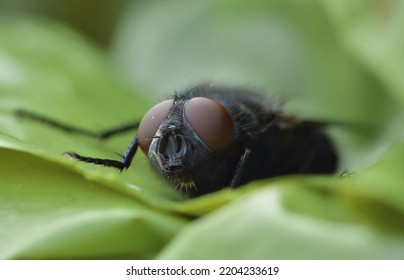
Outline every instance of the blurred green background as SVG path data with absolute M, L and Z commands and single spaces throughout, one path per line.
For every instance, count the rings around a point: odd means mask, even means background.
M 391 0 L 253 1 L 231 0 L 183 1 L 128 1 L 0 0 L 0 259 L 109 259 L 113 258 L 224 259 L 395 259 L 404 257 L 404 148 L 403 144 L 404 70 L 404 2 Z M 193 200 L 186 200 L 171 189 L 151 171 L 145 156 L 139 153 L 128 171 L 121 174 L 105 168 L 73 162 L 63 157 L 63 152 L 73 150 L 86 155 L 113 158 L 116 152 L 122 153 L 135 133 L 124 134 L 105 142 L 64 133 L 37 123 L 15 118 L 13 110 L 23 108 L 88 129 L 100 130 L 138 119 L 156 102 L 174 93 L 201 82 L 251 87 L 274 99 L 281 97 L 287 101 L 284 110 L 289 114 L 332 123 L 329 132 L 337 146 L 341 159 L 339 172 L 348 168 L 357 175 L 347 178 L 332 176 L 291 176 L 254 182 L 235 191 L 225 190 Z

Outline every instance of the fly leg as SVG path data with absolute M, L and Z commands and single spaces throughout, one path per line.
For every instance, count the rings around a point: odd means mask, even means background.
M 55 120 L 32 112 L 20 109 L 15 112 L 16 116 L 19 117 L 24 118 L 42 123 L 53 127 L 60 130 L 70 133 L 74 133 L 83 135 L 99 139 L 105 139 L 118 134 L 137 129 L 139 125 L 139 122 L 136 122 L 122 125 L 109 129 L 98 132 L 88 130 L 77 127 L 61 122 Z
M 132 141 L 127 149 L 123 155 L 121 155 L 121 160 L 103 159 L 83 156 L 73 152 L 66 152 L 65 155 L 66 155 L 70 158 L 78 160 L 83 162 L 90 163 L 98 165 L 103 165 L 103 166 L 116 168 L 120 171 L 127 169 L 130 165 L 136 153 L 138 146 L 138 139 L 136 136 Z
M 79 134 L 99 139 L 105 139 L 118 134 L 139 128 L 139 122 L 130 123 L 98 132 L 94 132 L 57 121 L 47 117 L 24 110 L 17 110 L 16 113 L 17 117 L 25 118 L 45 124 L 66 132 Z M 138 139 L 136 136 L 132 141 L 123 155 L 121 155 L 121 160 L 103 159 L 83 156 L 73 152 L 67 152 L 65 153 L 68 157 L 79 161 L 116 168 L 122 171 L 129 167 L 136 153 L 138 146 Z
M 252 148 L 247 147 L 244 151 L 244 152 L 240 158 L 236 168 L 229 185 L 232 188 L 236 188 L 240 185 L 241 179 L 244 174 L 245 168 L 251 155 L 252 150 L 250 149 Z

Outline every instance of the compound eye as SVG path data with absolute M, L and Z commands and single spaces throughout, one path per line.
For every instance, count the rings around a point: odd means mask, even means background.
M 147 154 L 152 141 L 158 129 L 163 122 L 167 117 L 173 105 L 173 100 L 166 100 L 156 105 L 149 110 L 142 119 L 139 126 L 138 133 L 137 137 L 138 137 L 139 146 L 144 153 Z
M 234 132 L 234 122 L 232 117 L 228 111 L 220 104 L 208 98 L 200 97 L 196 97 L 187 101 L 185 108 L 185 116 L 188 122 L 201 140 L 214 152 L 220 152 L 226 149 L 230 144 L 232 140 Z

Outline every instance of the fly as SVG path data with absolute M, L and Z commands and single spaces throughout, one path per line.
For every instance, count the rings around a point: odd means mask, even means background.
M 154 169 L 160 173 L 175 188 L 191 197 L 195 197 L 227 187 L 236 188 L 252 180 L 290 174 L 325 174 L 335 172 L 338 160 L 335 148 L 331 140 L 324 131 L 325 124 L 303 120 L 290 116 L 286 116 L 280 111 L 280 106 L 249 90 L 237 88 L 215 87 L 208 85 L 200 85 L 155 105 L 145 115 L 140 122 L 125 125 L 99 133 L 92 132 L 74 127 L 22 110 L 16 112 L 21 116 L 43 122 L 63 130 L 82 134 L 102 139 L 130 130 L 137 129 L 137 133 L 120 160 L 93 158 L 71 152 L 65 153 L 71 158 L 84 162 L 116 168 L 122 171 L 129 168 L 139 147 L 147 155 Z

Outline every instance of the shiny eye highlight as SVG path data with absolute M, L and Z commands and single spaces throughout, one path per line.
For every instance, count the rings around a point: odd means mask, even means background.
M 195 97 L 189 100 L 188 100 L 185 106 L 185 117 L 186 119 L 200 139 L 214 152 L 220 152 L 226 149 L 230 144 L 232 140 L 234 132 L 234 122 L 232 117 L 228 111 L 221 105 L 217 102 L 205 97 Z
M 173 100 L 166 100 L 156 105 L 150 109 L 142 119 L 139 126 L 138 133 L 138 138 L 139 146 L 144 153 L 147 154 L 152 141 L 158 129 L 163 122 L 167 117 L 173 105 Z

